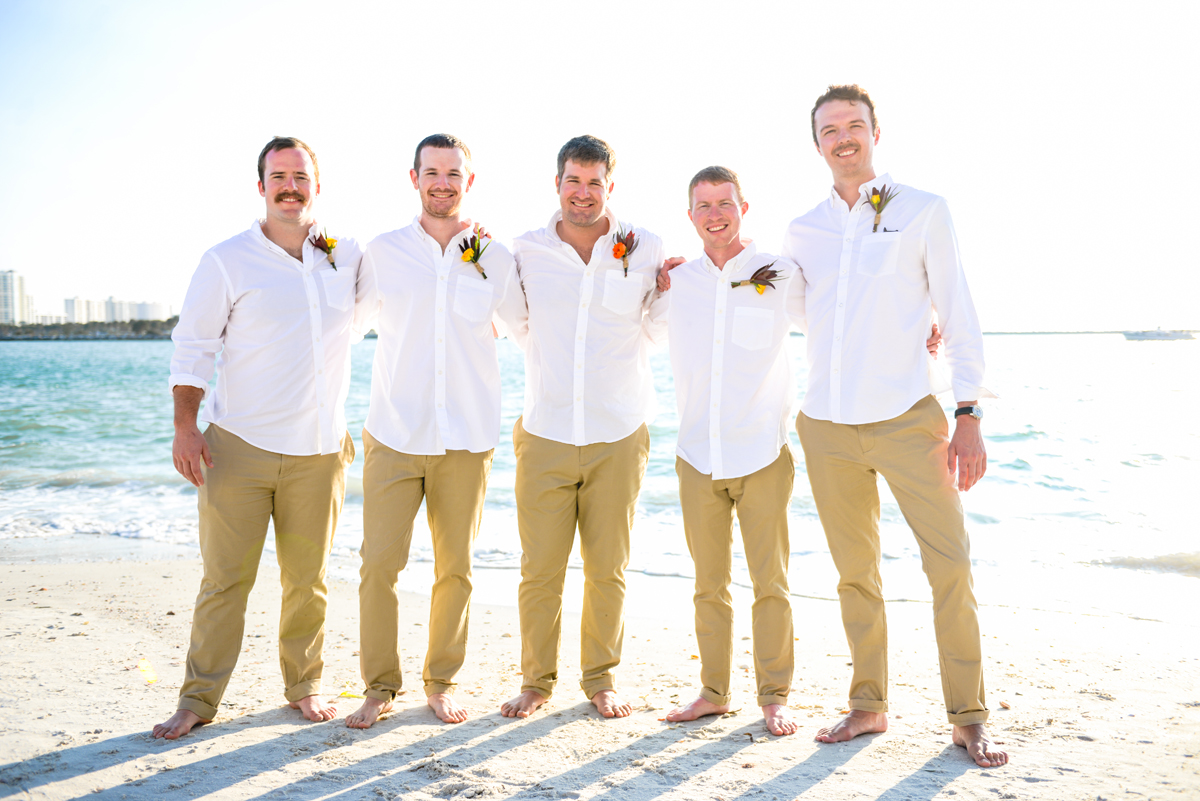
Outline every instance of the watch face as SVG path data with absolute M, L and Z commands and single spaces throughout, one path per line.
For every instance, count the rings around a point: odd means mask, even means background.
M 978 420 L 982 418 L 983 414 L 983 409 L 979 406 L 974 406 L 970 407 L 971 411 L 970 414 Z

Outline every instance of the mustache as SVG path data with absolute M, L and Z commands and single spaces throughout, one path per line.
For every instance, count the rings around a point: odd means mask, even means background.
M 274 199 L 276 202 L 293 201 L 304 202 L 308 199 L 303 194 L 295 192 L 288 192 L 284 191 L 277 194 Z
M 858 146 L 852 143 L 850 144 L 843 145 L 834 149 L 834 155 L 838 155 L 843 152 L 847 150 L 853 149 Z

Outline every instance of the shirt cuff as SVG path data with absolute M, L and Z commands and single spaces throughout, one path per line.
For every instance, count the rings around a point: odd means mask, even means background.
M 999 396 L 995 394 L 985 387 L 981 386 L 976 386 L 964 387 L 956 386 L 954 389 L 954 396 L 955 402 L 960 402 L 975 401 L 987 398 L 998 398 Z
M 169 379 L 169 392 L 173 392 L 173 389 L 177 386 L 192 386 L 203 390 L 204 394 L 203 400 L 207 399 L 209 392 L 209 386 L 207 382 L 193 375 L 187 374 L 172 374 Z

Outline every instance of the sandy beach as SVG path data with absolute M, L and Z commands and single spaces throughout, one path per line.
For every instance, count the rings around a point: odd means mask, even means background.
M 749 651 L 738 665 L 736 713 L 685 724 L 664 723 L 665 710 L 695 695 L 697 674 L 687 580 L 631 575 L 621 692 L 636 705 L 629 719 L 602 720 L 578 690 L 578 615 L 568 613 L 564 628 L 562 680 L 554 698 L 526 722 L 503 719 L 497 707 L 520 686 L 518 620 L 514 606 L 474 605 L 469 658 L 458 690 L 474 714 L 464 725 L 442 725 L 425 704 L 419 678 L 426 637 L 428 598 L 412 593 L 403 598 L 407 690 L 387 717 L 367 731 L 348 730 L 340 717 L 322 725 L 304 721 L 283 703 L 275 638 L 279 600 L 278 569 L 265 559 L 251 600 L 242 657 L 217 720 L 175 743 L 150 738 L 148 729 L 174 711 L 200 566 L 191 549 L 163 547 L 147 554 L 136 542 L 87 547 L 95 538 L 80 537 L 76 556 L 94 561 L 51 564 L 35 543 L 4 542 L 0 572 L 2 627 L 0 796 L 24 799 L 176 797 L 302 799 L 580 798 L 585 799 L 1088 799 L 1200 797 L 1200 663 L 1192 630 L 1157 622 L 983 605 L 981 610 L 992 729 L 1012 755 L 1010 766 L 982 771 L 950 742 L 942 706 L 928 603 L 890 603 L 892 707 L 890 731 L 840 745 L 819 745 L 811 735 L 843 708 L 850 661 L 833 602 L 795 598 L 797 677 L 790 704 L 802 730 L 790 738 L 769 737 L 754 703 Z M 324 688 L 345 716 L 359 704 L 357 587 L 351 583 L 331 584 Z M 749 598 L 738 592 L 738 634 L 748 648 Z M 481 584 L 516 583 L 514 571 L 478 571 Z M 567 595 L 580 591 L 573 571 Z

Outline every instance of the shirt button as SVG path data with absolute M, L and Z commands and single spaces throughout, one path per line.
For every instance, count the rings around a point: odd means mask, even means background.
M 591 276 L 593 273 L 593 271 L 591 270 L 587 270 L 585 274 L 587 276 Z
M 582 401 L 582 397 L 581 396 L 577 396 L 575 400 L 578 401 Z
M 323 374 L 323 370 L 318 370 L 318 374 L 320 375 Z
M 438 308 L 438 312 L 442 312 L 444 308 L 440 307 Z
M 717 345 L 721 344 L 721 340 L 719 339 L 717 339 L 716 342 Z
M 322 402 L 321 404 L 320 402 L 320 407 L 323 408 L 324 408 L 325 404 Z
M 442 375 L 443 373 L 443 371 L 442 370 L 438 370 L 438 375 Z
M 315 340 L 315 341 L 319 343 L 321 341 L 320 337 L 316 337 Z
M 437 341 L 439 343 L 443 342 L 443 340 L 442 338 L 438 338 Z
M 444 281 L 446 280 L 446 276 L 442 275 L 444 276 L 440 276 L 440 280 L 443 281 Z
M 577 337 L 578 341 L 583 341 L 584 338 L 582 336 L 578 336 L 580 337 Z
M 588 307 L 588 303 L 587 302 L 583 302 L 581 305 L 581 307 L 586 309 Z
M 843 303 L 839 303 L 838 306 L 838 308 L 843 308 L 844 306 L 844 304 Z

